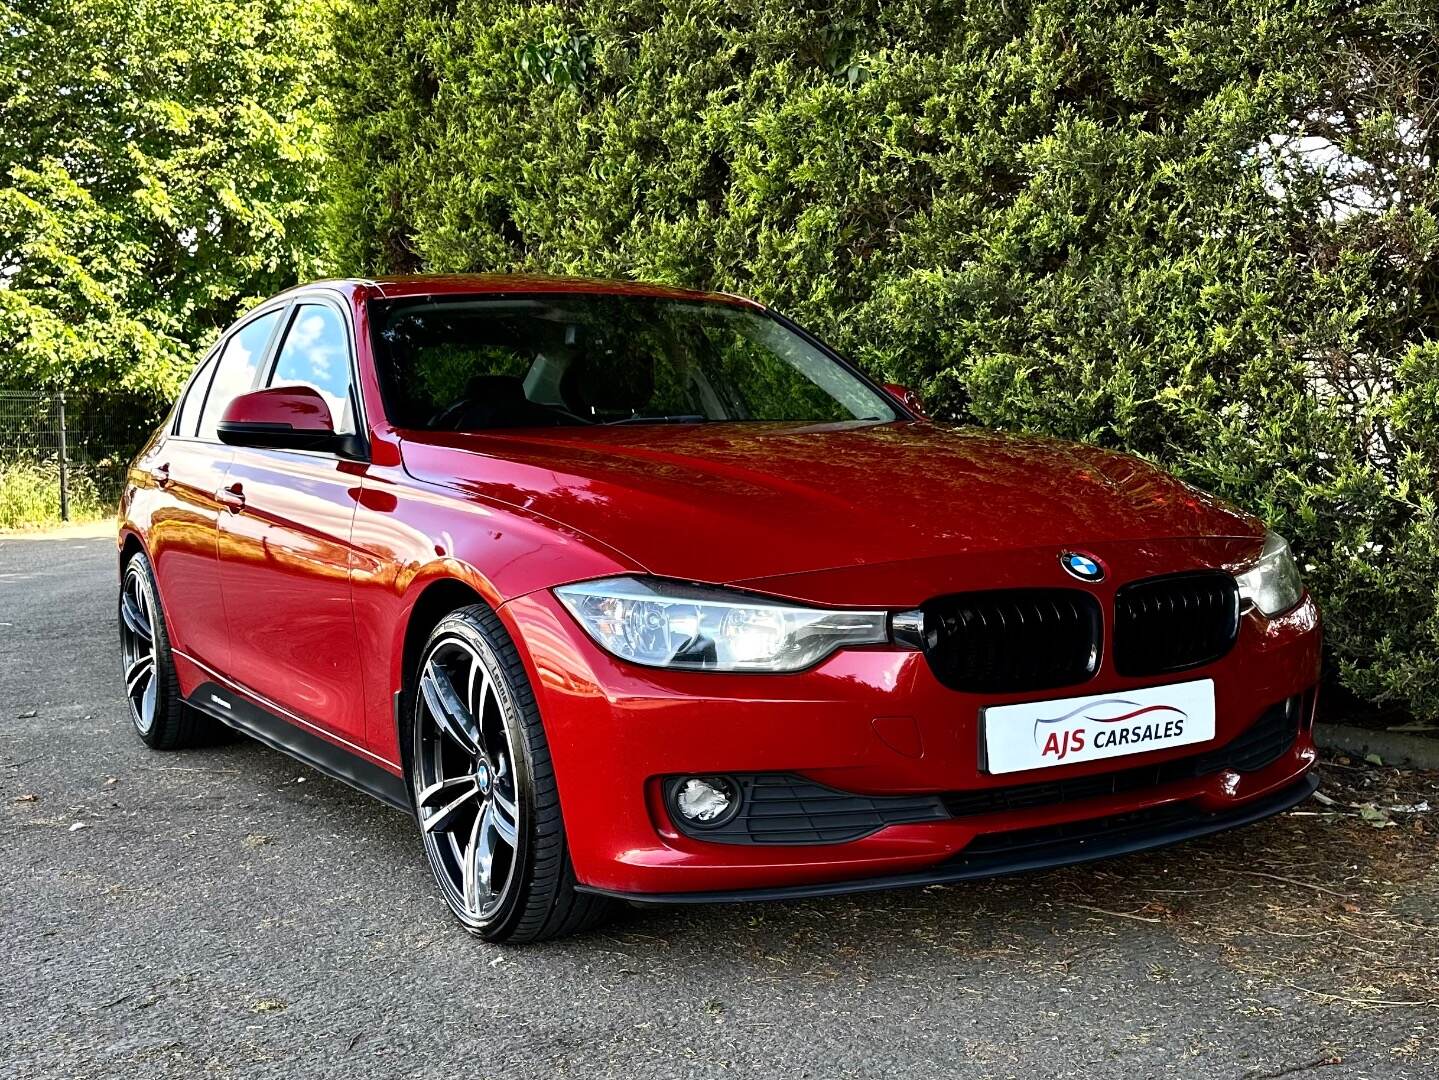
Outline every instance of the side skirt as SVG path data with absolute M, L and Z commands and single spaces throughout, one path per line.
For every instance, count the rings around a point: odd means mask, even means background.
M 282 751 L 325 775 L 349 785 L 409 814 L 413 811 L 406 783 L 403 779 L 318 736 L 304 730 L 212 681 L 204 681 L 185 699 L 187 704 L 270 747 Z

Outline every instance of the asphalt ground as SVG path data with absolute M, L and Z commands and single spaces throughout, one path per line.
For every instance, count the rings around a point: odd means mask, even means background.
M 811 902 L 634 911 L 600 933 L 524 949 L 493 948 L 458 931 L 433 888 L 412 820 L 249 740 L 169 756 L 148 751 L 130 731 L 118 677 L 113 543 L 74 537 L 0 541 L 0 1077 L 720 1077 L 1433 1077 L 1439 1058 L 1439 822 L 1439 776 L 1341 761 L 1326 765 L 1323 791 L 1330 800 L 1236 832 L 1137 857 L 999 881 Z

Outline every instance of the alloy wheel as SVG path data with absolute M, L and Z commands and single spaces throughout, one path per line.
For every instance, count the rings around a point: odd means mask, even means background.
M 455 633 L 437 640 L 428 654 L 419 679 L 414 766 L 417 815 L 432 866 L 450 904 L 467 924 L 486 924 L 502 911 L 519 875 L 522 830 L 521 807 L 508 712 L 514 705 L 487 652 Z
M 155 607 L 148 582 L 137 564 L 133 563 L 126 573 L 120 599 L 122 659 L 125 685 L 133 722 L 140 734 L 148 734 L 154 725 L 157 711 L 159 689 L 156 674 Z

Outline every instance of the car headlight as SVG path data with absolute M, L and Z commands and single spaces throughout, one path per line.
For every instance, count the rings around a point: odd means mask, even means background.
M 1276 533 L 1268 532 L 1259 560 L 1251 569 L 1236 575 L 1242 601 L 1250 601 L 1264 616 L 1273 617 L 1288 611 L 1301 601 L 1304 590 L 1299 571 L 1285 539 Z
M 805 669 L 843 646 L 885 643 L 889 638 L 886 612 L 817 609 L 751 596 L 735 591 L 652 578 L 627 576 L 569 585 L 553 591 L 595 642 L 619 658 L 647 666 L 689 670 L 789 672 Z

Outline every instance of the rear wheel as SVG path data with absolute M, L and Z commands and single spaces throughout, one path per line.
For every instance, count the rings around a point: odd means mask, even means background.
M 518 655 L 502 624 L 489 608 L 477 604 L 448 615 L 431 633 L 419 668 L 412 725 L 410 765 L 416 811 L 429 863 L 446 903 L 465 928 L 489 941 L 518 943 L 533 942 L 582 930 L 601 922 L 612 907 L 605 899 L 576 892 L 548 747 L 531 688 Z
M 132 724 L 140 738 L 153 749 L 169 751 L 214 742 L 218 724 L 184 704 L 180 691 L 153 571 L 145 553 L 136 551 L 125 565 L 119 600 L 119 625 L 124 683 Z

